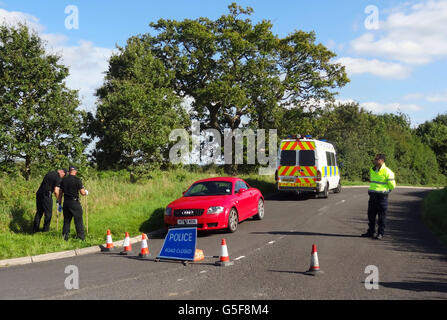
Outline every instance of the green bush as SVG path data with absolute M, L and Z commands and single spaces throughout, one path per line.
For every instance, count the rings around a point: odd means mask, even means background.
M 435 234 L 439 236 L 440 241 L 447 245 L 447 186 L 446 188 L 439 190 L 432 191 L 424 200 L 423 205 L 423 218 L 424 222 Z

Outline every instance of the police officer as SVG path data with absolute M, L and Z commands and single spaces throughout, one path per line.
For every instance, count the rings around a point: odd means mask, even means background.
M 57 169 L 59 170 L 49 172 L 45 175 L 41 184 L 36 194 L 36 205 L 37 209 L 33 224 L 33 234 L 39 231 L 40 224 L 42 215 L 45 215 L 44 221 L 43 232 L 49 232 L 50 224 L 52 216 L 52 210 L 53 204 L 52 197 L 53 191 L 57 200 L 59 195 L 60 186 L 62 179 L 67 173 L 67 169 Z
M 61 182 L 59 197 L 59 202 L 61 205 L 62 196 L 64 196 L 63 209 L 64 220 L 62 233 L 66 241 L 68 240 L 70 231 L 70 225 L 73 217 L 78 239 L 85 240 L 83 221 L 83 211 L 80 202 L 79 193 L 84 196 L 88 196 L 88 191 L 84 187 L 81 179 L 76 176 L 77 172 L 77 168 L 74 166 L 69 166 L 69 175 Z
M 368 215 L 369 225 L 368 231 L 361 237 L 372 237 L 379 240 L 383 238 L 385 230 L 386 215 L 388 206 L 388 195 L 396 186 L 394 173 L 385 164 L 385 154 L 377 154 L 374 160 L 375 166 L 370 169 L 370 186 L 368 192 L 369 196 L 368 209 Z M 378 231 L 375 235 L 376 216 L 378 216 Z

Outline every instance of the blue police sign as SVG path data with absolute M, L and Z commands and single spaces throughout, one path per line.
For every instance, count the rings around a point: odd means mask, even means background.
M 187 228 L 181 228 L 169 229 L 169 230 L 165 238 L 163 246 L 157 258 L 171 259 L 189 261 L 193 261 L 195 254 L 197 238 L 197 229 L 192 227 Z

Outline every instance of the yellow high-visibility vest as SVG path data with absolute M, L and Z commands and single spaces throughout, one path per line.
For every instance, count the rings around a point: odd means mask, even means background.
M 374 167 L 370 169 L 370 184 L 369 191 L 381 193 L 388 193 L 396 187 L 395 176 L 392 170 L 390 170 L 384 163 L 378 172 Z

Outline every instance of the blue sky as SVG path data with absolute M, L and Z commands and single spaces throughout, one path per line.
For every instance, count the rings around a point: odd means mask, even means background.
M 363 107 L 376 113 L 400 111 L 409 115 L 413 126 L 432 119 L 438 114 L 447 112 L 447 0 L 415 1 L 363 1 L 359 0 L 343 1 L 301 1 L 293 0 L 259 1 L 236 1 L 243 7 L 249 6 L 255 9 L 251 19 L 255 22 L 265 19 L 272 21 L 274 33 L 282 37 L 296 30 L 316 31 L 317 40 L 328 47 L 338 55 L 334 60 L 346 65 L 351 82 L 339 91 L 337 98 L 341 101 L 358 101 Z M 93 95 L 94 90 L 101 85 L 103 74 L 107 67 L 107 61 L 117 44 L 124 45 L 127 37 L 151 31 L 148 24 L 161 18 L 181 20 L 186 18 L 193 19 L 204 16 L 214 19 L 227 12 L 227 6 L 234 1 L 174 0 L 161 1 L 71 0 L 41 0 L 37 1 L 23 0 L 0 0 L 0 22 L 13 23 L 24 20 L 33 26 L 48 42 L 49 48 L 60 53 L 65 63 L 70 66 L 71 74 L 66 84 L 75 89 L 79 89 L 84 109 L 94 110 L 95 99 Z M 69 5 L 75 5 L 79 12 L 79 28 L 70 30 L 65 27 L 66 14 L 64 9 Z M 376 11 L 366 10 L 372 6 Z

